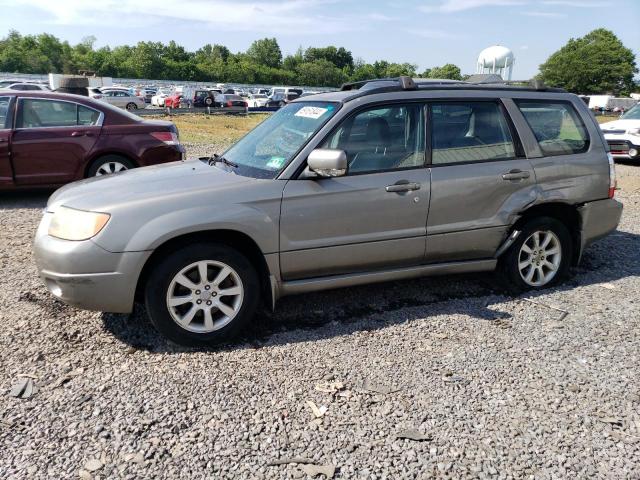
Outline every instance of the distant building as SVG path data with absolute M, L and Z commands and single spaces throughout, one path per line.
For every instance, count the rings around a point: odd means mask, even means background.
M 495 74 L 500 76 L 504 79 L 509 81 L 512 80 L 512 74 L 515 57 L 512 51 L 506 47 L 498 45 L 494 45 L 483 50 L 478 56 L 476 72 L 478 74 Z

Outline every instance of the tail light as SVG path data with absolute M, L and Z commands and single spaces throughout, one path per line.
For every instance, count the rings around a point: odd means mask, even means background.
M 177 133 L 169 131 L 162 131 L 160 132 L 151 132 L 150 135 L 156 139 L 168 145 L 179 145 L 179 141 Z
M 103 96 L 99 94 L 95 94 L 94 93 L 93 98 L 97 99 L 101 99 Z
M 248 102 L 244 102 L 244 107 L 247 108 L 248 108 Z
M 615 190 L 617 185 L 614 160 L 611 154 L 612 153 L 608 153 L 609 175 L 609 183 L 608 198 L 614 198 Z
M 226 104 L 227 107 L 232 107 L 233 105 L 232 101 L 227 101 Z

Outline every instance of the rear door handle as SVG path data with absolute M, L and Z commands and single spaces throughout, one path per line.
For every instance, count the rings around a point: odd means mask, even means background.
M 526 179 L 530 177 L 530 173 L 528 171 L 524 171 L 517 169 L 513 170 L 511 170 L 511 171 L 502 175 L 503 180 L 519 180 Z
M 395 184 L 384 187 L 387 192 L 394 192 L 399 193 L 418 190 L 421 188 L 421 184 L 416 182 L 400 181 Z
M 93 133 L 85 131 L 75 131 L 71 133 L 71 137 L 77 137 L 86 136 L 88 137 L 93 136 Z

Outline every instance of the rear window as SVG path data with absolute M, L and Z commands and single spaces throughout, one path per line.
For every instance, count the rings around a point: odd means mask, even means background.
M 498 104 L 494 102 L 479 102 L 435 103 L 431 104 L 432 164 L 448 164 L 511 159 L 516 157 L 515 146 L 508 125 L 507 121 Z
M 532 130 L 544 155 L 550 156 L 572 154 L 584 152 L 589 148 L 589 137 L 584 124 L 573 106 L 568 102 L 514 100 L 518 106 Z

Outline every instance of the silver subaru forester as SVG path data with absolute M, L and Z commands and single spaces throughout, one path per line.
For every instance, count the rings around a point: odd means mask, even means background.
M 421 81 L 404 77 L 348 84 L 340 91 L 296 100 L 259 125 L 222 155 L 139 169 L 71 184 L 52 194 L 34 241 L 39 273 L 54 297 L 80 308 L 111 312 L 130 312 L 136 300 L 144 302 L 153 325 L 165 336 L 182 344 L 201 344 L 227 340 L 252 318 L 262 299 L 270 308 L 284 295 L 429 275 L 500 269 L 512 289 L 539 289 L 560 282 L 590 243 L 612 231 L 618 225 L 623 205 L 614 200 L 615 174 L 608 146 L 587 107 L 577 96 L 554 89 L 441 81 Z

